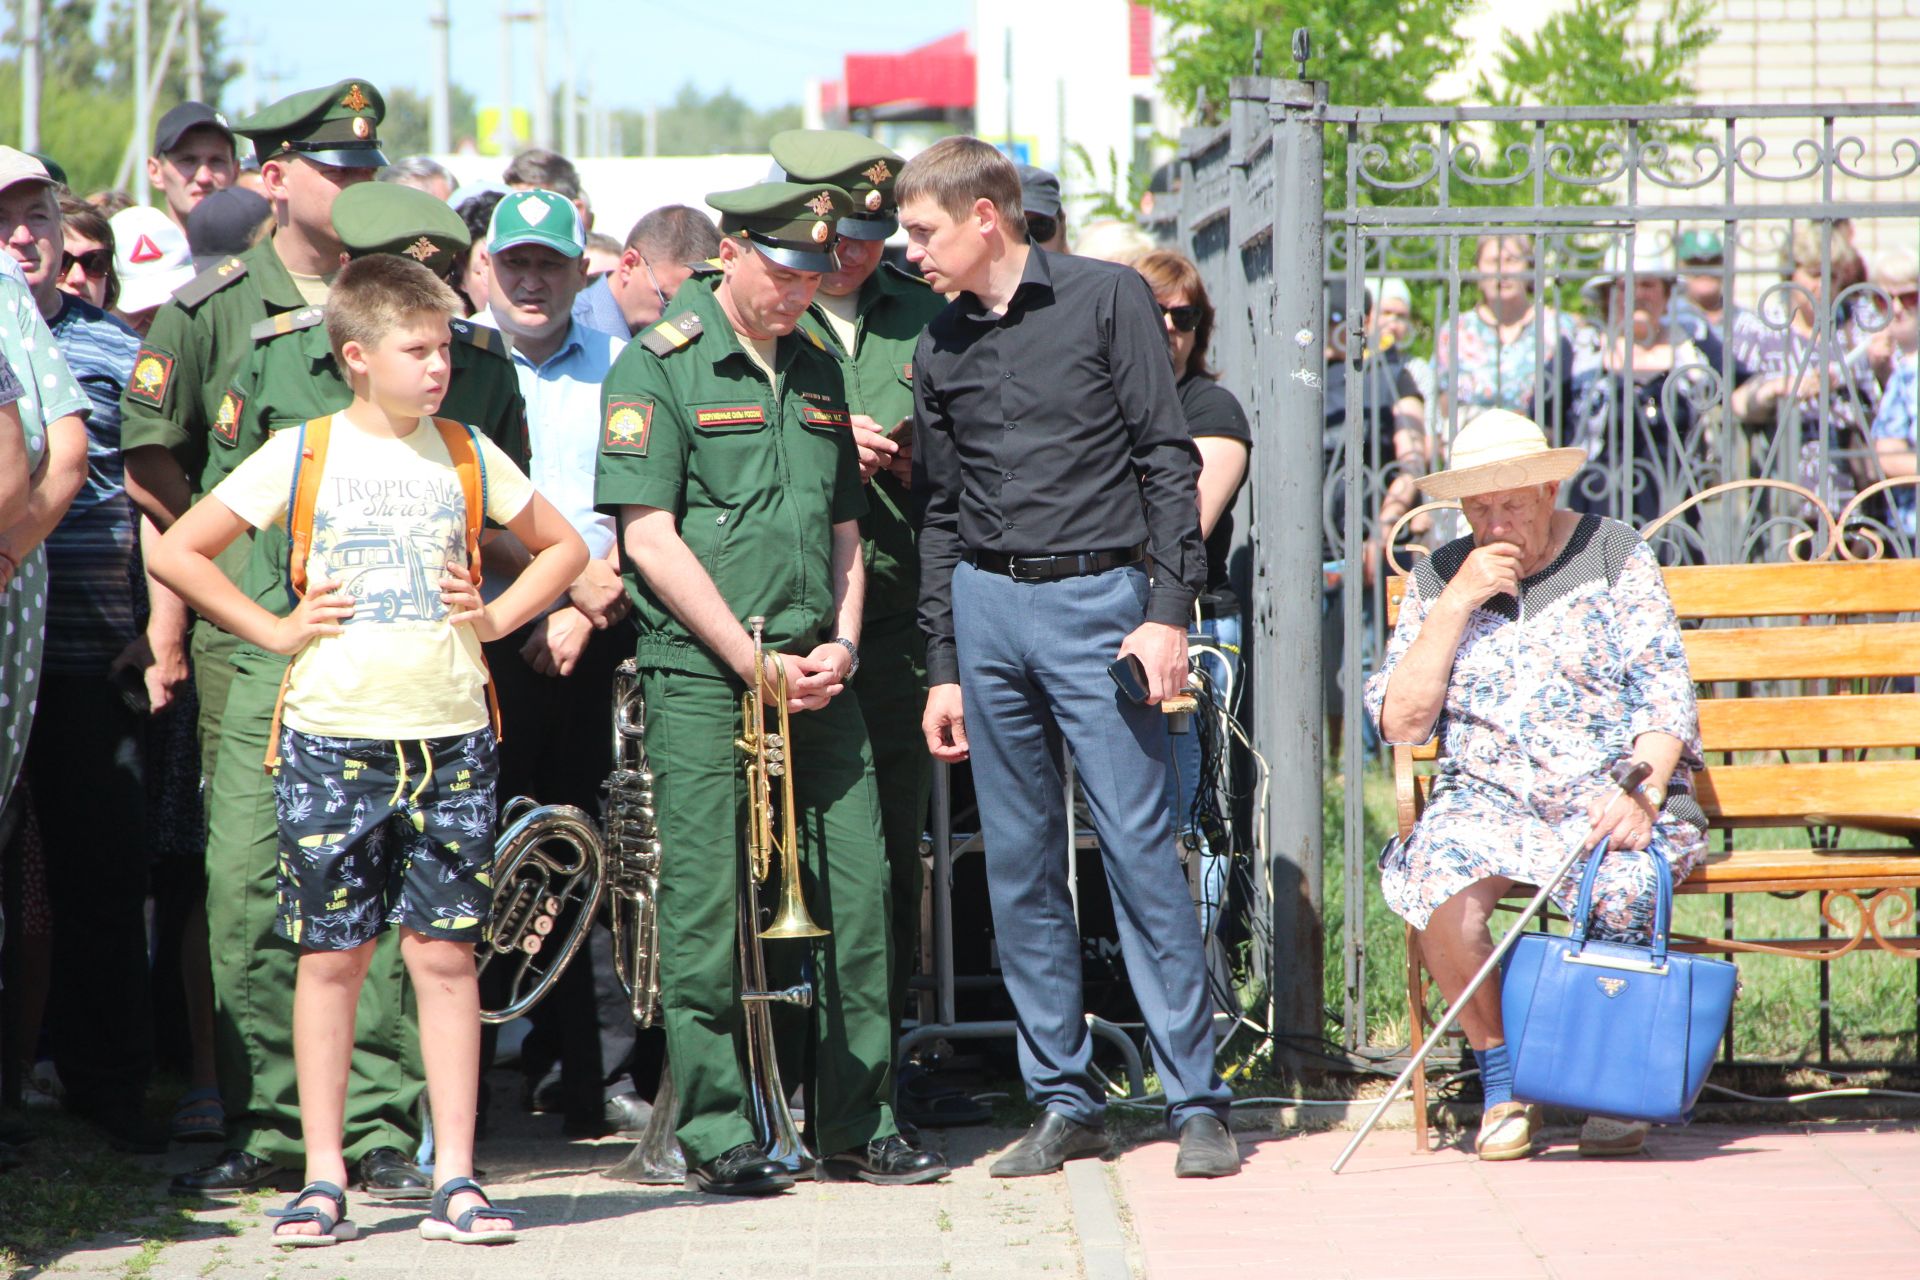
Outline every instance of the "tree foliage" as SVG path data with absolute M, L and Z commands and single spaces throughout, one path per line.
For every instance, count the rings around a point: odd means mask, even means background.
M 386 110 L 379 131 L 385 153 L 392 159 L 429 153 L 431 145 L 431 97 L 408 87 L 383 87 Z M 473 140 L 477 131 L 477 99 L 472 92 L 455 83 L 449 86 L 450 142 L 457 151 L 463 142 Z
M 42 87 L 40 113 L 41 150 L 63 164 L 76 191 L 88 192 L 111 184 L 129 141 L 134 118 L 132 95 L 134 52 L 133 9 L 129 0 L 45 0 L 42 7 Z M 225 56 L 224 12 L 203 0 L 198 8 L 205 100 L 217 103 L 226 84 L 237 72 L 237 65 Z M 17 141 L 20 129 L 20 70 L 17 42 L 0 62 L 0 138 Z M 189 95 L 184 45 L 179 41 L 154 96 L 154 119 Z M 151 57 L 159 56 L 167 26 L 179 0 L 152 0 L 150 16 Z M 21 0 L 7 0 L 15 34 L 21 29 Z M 143 157 L 151 139 L 142 139 L 137 149 Z M 144 174 L 136 169 L 134 182 L 145 182 Z
M 683 85 L 671 102 L 657 109 L 655 126 L 659 155 L 692 155 L 764 152 L 773 133 L 802 125 L 801 111 L 797 105 L 759 111 L 728 89 L 708 96 L 691 84 Z M 615 127 L 628 154 L 641 154 L 647 131 L 646 112 L 625 111 L 616 113 Z

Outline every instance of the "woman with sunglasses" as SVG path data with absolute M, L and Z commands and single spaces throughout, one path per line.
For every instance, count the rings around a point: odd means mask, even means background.
M 1211 691 L 1222 698 L 1237 672 L 1242 631 L 1241 606 L 1228 581 L 1227 558 L 1233 540 L 1232 506 L 1246 478 L 1252 439 L 1247 417 L 1237 399 L 1207 366 L 1206 357 L 1214 325 L 1214 311 L 1195 263 L 1177 250 L 1153 250 L 1133 263 L 1148 283 L 1162 312 L 1181 407 L 1202 461 L 1198 482 L 1201 531 L 1207 558 L 1206 586 L 1198 598 L 1196 635 L 1209 647 L 1193 650 Z M 1198 839 L 1203 857 L 1204 910 L 1201 924 L 1211 952 L 1215 949 L 1214 924 L 1223 899 L 1228 850 L 1209 850 L 1195 826 L 1195 792 L 1204 792 L 1199 734 L 1174 734 L 1174 812 L 1182 842 Z
M 103 310 L 111 311 L 118 299 L 119 283 L 114 267 L 114 237 L 108 217 L 93 205 L 69 196 L 60 198 L 60 210 L 63 222 L 65 245 L 58 285 L 61 291 Z

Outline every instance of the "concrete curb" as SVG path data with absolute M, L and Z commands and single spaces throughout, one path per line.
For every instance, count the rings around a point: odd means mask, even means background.
M 1136 1271 L 1129 1257 L 1129 1240 L 1121 1222 L 1115 1198 L 1116 1193 L 1105 1162 L 1097 1160 L 1071 1160 L 1064 1167 L 1074 1219 L 1073 1224 L 1080 1248 L 1085 1280 L 1135 1280 Z

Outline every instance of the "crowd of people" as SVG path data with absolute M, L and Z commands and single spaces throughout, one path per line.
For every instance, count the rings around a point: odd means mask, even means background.
M 640 1132 L 670 1068 L 689 1185 L 720 1195 L 779 1192 L 804 1168 L 771 1156 L 753 1121 L 736 950 L 742 689 L 788 707 L 804 896 L 828 937 L 768 948 L 775 976 L 813 982 L 813 1009 L 778 1011 L 780 1051 L 821 1176 L 910 1185 L 947 1176 L 919 1127 L 983 1119 L 978 1103 L 926 1077 L 895 1079 L 925 891 L 921 850 L 934 758 L 974 761 L 1027 1090 L 1046 1117 L 993 1167 L 996 1177 L 1045 1174 L 1107 1145 L 1080 999 L 1061 827 L 1058 741 L 1072 742 L 1105 844 L 1185 1176 L 1234 1173 L 1197 917 L 1175 842 L 1196 774 L 1153 705 L 1184 687 L 1189 627 L 1231 654 L 1241 626 L 1225 558 L 1253 436 L 1207 361 L 1215 314 L 1193 262 L 1162 249 L 1132 268 L 1068 253 L 1057 179 L 962 138 L 908 162 L 860 134 L 795 130 L 770 140 L 779 179 L 646 213 L 620 242 L 598 234 L 574 165 L 550 151 L 517 156 L 498 182 L 466 189 L 424 156 L 387 163 L 376 87 L 342 80 L 232 121 L 195 102 L 161 117 L 147 171 L 163 207 L 69 191 L 56 159 L 0 148 L 1 293 L 0 556 L 0 861 L 4 936 L 0 1162 L 31 1158 L 31 1102 L 60 1106 L 130 1152 L 200 1141 L 218 1156 L 173 1178 L 177 1195 L 301 1187 L 272 1228 L 290 1246 L 351 1239 L 347 1194 L 429 1201 L 424 1234 L 475 1243 L 511 1240 L 516 1222 L 473 1181 L 491 1063 L 509 1042 L 480 1024 L 498 806 L 511 795 L 598 811 L 607 774 L 614 668 L 637 659 L 661 844 L 661 1030 L 637 1032 L 602 928 L 510 1039 L 525 1084 L 512 1103 L 551 1113 L 569 1137 Z M 1118 699 L 1105 670 L 1118 652 L 1137 664 L 1140 701 Z M 1021 430 L 1072 408 L 1076 448 Z M 1045 618 L 1050 662 L 1022 668 L 1026 627 Z M 160 1080 L 181 1086 L 157 1126 L 147 1096 Z M 946 584 L 1001 600 L 956 608 Z
M 189 1196 L 299 1186 L 273 1230 L 289 1246 L 351 1239 L 347 1193 L 429 1201 L 429 1237 L 492 1244 L 518 1229 L 473 1179 L 501 1039 L 481 1026 L 498 812 L 508 797 L 600 809 L 615 668 L 636 662 L 660 843 L 660 1029 L 637 1032 L 602 927 L 513 1036 L 527 1109 L 554 1112 L 569 1137 L 638 1134 L 670 1094 L 689 1186 L 714 1194 L 773 1194 L 803 1172 L 897 1186 L 947 1176 L 918 1129 L 983 1117 L 972 1100 L 896 1068 L 925 892 L 922 852 L 934 760 L 972 765 L 1000 967 L 1018 1016 L 1018 1070 L 1042 1119 L 991 1167 L 995 1177 L 1040 1175 L 1107 1148 L 1067 869 L 1060 745 L 1069 745 L 1101 841 L 1121 939 L 1185 1177 L 1238 1171 L 1215 1050 L 1204 943 L 1224 903 L 1223 855 L 1192 829 L 1201 758 L 1156 705 L 1188 688 L 1190 633 L 1205 662 L 1233 663 L 1244 624 L 1228 561 L 1255 433 L 1210 361 L 1217 316 L 1196 263 L 1123 224 L 1069 229 L 1055 177 L 960 136 L 907 160 L 859 133 L 796 129 L 769 140 L 776 178 L 648 213 L 614 241 L 566 157 L 532 150 L 477 188 L 424 157 L 387 160 L 378 89 L 347 79 L 287 97 L 236 123 L 195 102 L 161 117 L 146 173 L 164 208 L 71 193 L 55 160 L 0 147 L 0 907 L 5 911 L 0 1106 L 53 1100 L 129 1151 L 202 1141 L 220 1154 L 171 1183 Z M 1869 272 L 1845 234 L 1791 236 L 1777 317 L 1727 299 L 1717 234 L 1691 231 L 1666 255 L 1611 256 L 1577 316 L 1536 299 L 1532 242 L 1493 234 L 1474 247 L 1476 298 L 1422 339 L 1416 293 L 1392 277 L 1367 284 L 1364 358 L 1348 360 L 1345 293 L 1328 298 L 1327 450 L 1343 451 L 1347 399 L 1363 397 L 1370 465 L 1385 469 L 1357 572 L 1374 581 L 1384 537 L 1427 496 L 1460 496 L 1471 538 L 1416 516 L 1402 532 L 1434 546 L 1366 697 L 1368 735 L 1407 742 L 1433 731 L 1478 654 L 1516 662 L 1495 597 L 1661 618 L 1653 560 L 1582 465 L 1624 448 L 1652 464 L 1699 435 L 1699 403 L 1666 383 L 1731 366 L 1734 420 L 1790 424 L 1810 488 L 1846 492 L 1915 470 L 1914 262 L 1888 253 Z M 806 1160 L 773 1150 L 756 1122 L 737 940 L 745 793 L 736 738 L 743 690 L 787 709 L 801 889 L 826 938 L 771 948 L 772 982 L 811 981 L 812 1004 L 775 1012 L 783 1075 L 805 1095 Z M 1683 805 L 1693 710 L 1671 634 L 1617 638 L 1645 661 L 1573 692 L 1645 731 L 1572 754 L 1653 753 L 1656 790 L 1595 817 L 1583 770 L 1552 798 L 1554 829 L 1604 825 L 1683 868 L 1700 846 Z M 1390 902 L 1421 929 L 1442 988 L 1474 967 L 1491 890 L 1536 868 L 1449 833 L 1486 825 L 1468 790 L 1384 865 Z M 1465 1020 L 1489 1083 L 1488 1157 L 1531 1150 L 1531 1120 L 1501 1109 L 1498 1019 Z M 1845 359 L 1812 374 L 1823 308 L 1839 304 Z M 1635 931 L 1644 884 L 1606 881 L 1611 925 Z M 1539 454 L 1519 497 L 1468 480 Z M 1520 758 L 1453 720 L 1454 757 Z M 18 1160 L 34 1126 L 0 1112 L 0 1163 Z M 157 1128 L 146 1103 L 159 1078 L 184 1086 Z M 1551 654 L 1551 623 L 1508 619 Z M 1344 616 L 1330 550 L 1327 625 Z

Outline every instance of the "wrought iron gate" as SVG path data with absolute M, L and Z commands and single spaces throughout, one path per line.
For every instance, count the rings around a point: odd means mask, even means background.
M 1275 1028 L 1296 1045 L 1331 1034 L 1349 1052 L 1366 1052 L 1370 950 L 1364 922 L 1378 832 L 1366 831 L 1362 791 L 1372 760 L 1360 705 L 1361 678 L 1382 646 L 1382 558 L 1416 555 L 1465 530 L 1452 511 L 1420 508 L 1411 479 L 1444 461 L 1454 433 L 1486 404 L 1514 408 L 1539 420 L 1554 443 L 1584 446 L 1591 458 L 1562 501 L 1643 526 L 1690 498 L 1709 495 L 1660 529 L 1654 545 L 1666 562 L 1727 563 L 1792 556 L 1838 527 L 1843 545 L 1914 554 L 1912 464 L 1875 444 L 1875 418 L 1890 432 L 1912 399 L 1915 252 L 1920 250 L 1920 111 L 1911 105 L 1381 109 L 1333 105 L 1314 81 L 1237 80 L 1226 123 L 1182 135 L 1177 243 L 1197 261 L 1218 311 L 1216 361 L 1256 424 L 1234 576 L 1250 608 L 1257 746 L 1273 769 L 1267 844 L 1273 891 Z M 1344 911 L 1323 926 L 1323 732 L 1342 725 Z M 1344 934 L 1339 1008 L 1322 1010 L 1322 927 Z M 1907 264 L 1898 282 L 1866 278 L 1865 250 L 1885 269 Z M 1408 310 L 1393 337 L 1370 311 Z

